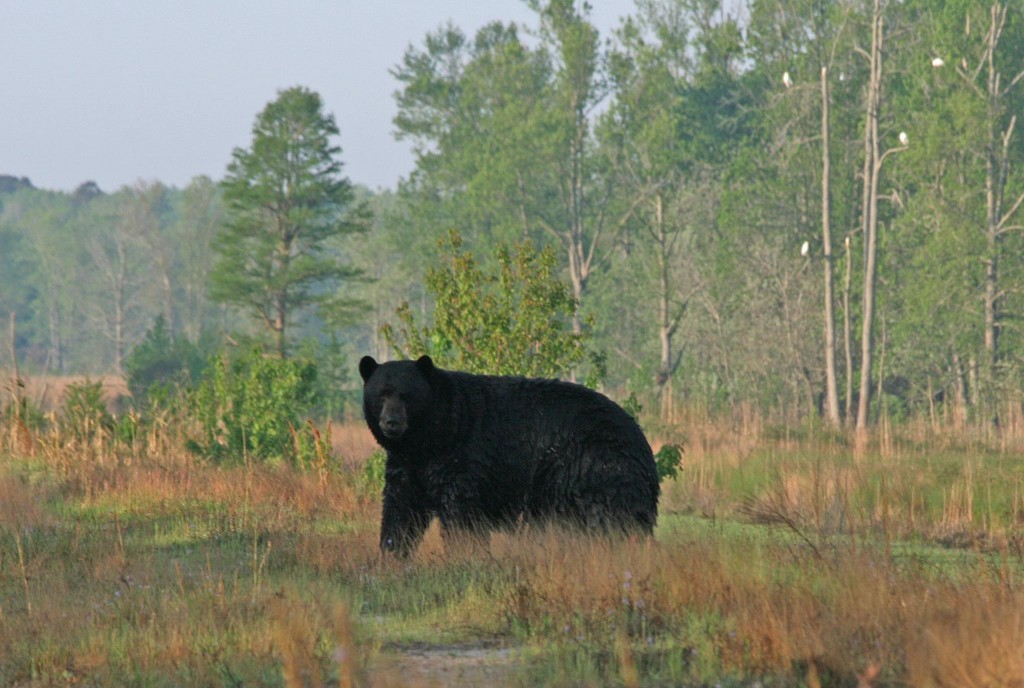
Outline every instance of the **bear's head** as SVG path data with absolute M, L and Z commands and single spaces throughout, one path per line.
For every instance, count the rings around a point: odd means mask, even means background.
M 415 361 L 396 361 L 380 364 L 369 355 L 360 359 L 359 370 L 364 383 L 364 414 L 371 431 L 382 446 L 397 445 L 413 430 L 424 427 L 423 417 L 431 410 L 433 401 L 430 380 L 435 367 L 429 356 L 423 356 Z

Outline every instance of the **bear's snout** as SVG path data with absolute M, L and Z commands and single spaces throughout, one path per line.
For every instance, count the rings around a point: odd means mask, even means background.
M 381 429 L 385 436 L 392 439 L 395 439 L 399 437 L 404 433 L 405 429 L 403 420 L 394 416 L 382 418 L 380 424 Z
M 384 403 L 380 417 L 379 424 L 381 430 L 385 437 L 392 439 L 398 439 L 405 433 L 408 427 L 404 405 L 388 398 Z

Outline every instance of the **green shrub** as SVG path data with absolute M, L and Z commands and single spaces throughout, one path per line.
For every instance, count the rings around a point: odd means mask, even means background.
M 529 377 L 560 377 L 586 368 L 585 382 L 595 387 L 604 376 L 604 357 L 590 350 L 591 327 L 574 333 L 570 324 L 579 307 L 569 286 L 558 278 L 558 258 L 550 246 L 538 251 L 528 240 L 513 246 L 499 245 L 494 254 L 496 268 L 480 267 L 472 252 L 464 249 L 462 237 L 453 230 L 440 244 L 440 264 L 429 269 L 425 284 L 434 301 L 433 322 L 426 326 L 417 322 L 412 308 L 406 302 L 396 311 L 397 327 L 387 323 L 380 331 L 395 352 L 410 359 L 429 354 L 440 367 L 480 374 L 521 375 Z
M 215 357 L 206 370 L 191 400 L 191 412 L 200 429 L 201 437 L 190 441 L 189 448 L 199 454 L 215 460 L 236 463 L 252 460 L 259 462 L 287 461 L 299 467 L 308 467 L 318 461 L 317 452 L 323 449 L 316 441 L 301 438 L 304 433 L 302 419 L 315 404 L 316 365 L 311 362 L 265 355 L 257 349 L 248 354 L 232 358 L 223 353 Z
M 35 432 L 45 429 L 47 423 L 46 415 L 39 405 L 27 397 L 22 396 L 2 406 L 2 412 L 0 412 L 0 425 L 11 428 L 17 424 L 23 424 L 25 428 Z M 20 384 L 19 380 L 16 384 Z
M 683 449 L 680 444 L 664 444 L 654 455 L 659 482 L 668 479 L 674 479 L 678 474 L 681 465 Z
M 104 401 L 102 382 L 87 380 L 67 386 L 59 417 L 61 430 L 65 436 L 81 441 L 90 441 L 102 435 L 109 436 L 115 427 L 115 420 L 108 410 Z
M 365 463 L 358 479 L 358 488 L 361 495 L 366 497 L 375 496 L 380 496 L 384 489 L 386 464 L 386 451 L 377 448 L 371 455 Z
M 173 337 L 167 328 L 164 318 L 159 316 L 143 341 L 133 349 L 125 359 L 124 366 L 128 387 L 137 405 L 141 406 L 167 399 L 170 390 L 177 385 L 189 385 L 198 380 L 205 363 L 200 346 L 182 337 Z

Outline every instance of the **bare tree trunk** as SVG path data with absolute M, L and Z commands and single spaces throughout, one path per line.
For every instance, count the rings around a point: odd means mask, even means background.
M 64 350 L 60 328 L 60 312 L 55 288 L 51 286 L 48 290 L 49 292 L 47 317 L 49 334 L 49 350 L 47 356 L 47 371 L 52 364 L 58 373 L 62 373 L 64 369 Z
M 875 264 L 877 253 L 876 232 L 877 189 L 874 172 L 877 153 L 877 132 L 880 65 L 881 18 L 879 10 L 879 0 L 875 0 L 872 18 L 872 37 L 865 126 L 865 155 L 863 189 L 862 226 L 865 253 L 861 343 L 861 376 L 856 424 L 858 439 L 862 440 L 866 434 L 868 422 L 868 414 L 871 392 L 871 378 L 873 347 Z
M 845 372 L 846 376 L 845 403 L 844 408 L 846 423 L 849 427 L 854 423 L 853 394 L 853 365 L 851 299 L 852 275 L 852 258 L 850 248 L 850 240 L 847 236 L 845 242 L 846 268 L 843 292 Z
M 1006 97 L 1024 78 L 1024 71 L 1004 80 L 995 56 L 1007 18 L 1007 6 L 994 1 L 989 10 L 989 26 L 985 34 L 983 52 L 970 72 L 966 58 L 955 69 L 966 84 L 985 104 L 987 125 L 983 147 L 985 159 L 985 199 L 986 213 L 984 227 L 986 250 L 982 258 L 984 266 L 983 303 L 984 348 L 980 364 L 972 357 L 968 363 L 969 403 L 978 409 L 979 417 L 986 417 L 992 428 L 998 428 L 1000 421 L 996 396 L 1000 385 L 1000 366 L 1002 357 L 999 340 L 1003 317 L 1004 291 L 1000 284 L 1000 262 L 1004 248 L 1004 237 L 1007 232 L 1021 229 L 1020 225 L 1010 223 L 1024 201 L 1024 192 L 1009 203 L 1005 196 L 1010 167 L 1010 143 L 1015 129 L 1016 115 L 1009 112 Z M 1005 126 L 1001 122 L 1009 114 L 1009 119 Z
M 977 359 L 971 355 L 968 360 L 968 371 L 967 375 L 968 385 L 968 405 L 976 409 L 980 403 L 979 394 L 980 383 L 979 382 L 979 367 Z
M 872 19 L 872 40 L 869 58 L 870 70 L 867 99 L 865 134 L 865 165 L 863 221 L 865 248 L 864 287 L 862 310 L 863 315 L 861 341 L 861 377 L 856 426 L 858 447 L 863 447 L 867 437 L 874 345 L 873 337 L 876 281 L 878 180 L 884 158 L 879 152 L 878 125 L 880 106 L 882 71 L 883 20 L 879 0 L 874 0 Z
M 282 359 L 287 358 L 287 338 L 286 331 L 289 306 L 288 301 L 288 293 L 286 289 L 278 289 L 274 296 L 273 315 L 270 325 L 276 339 L 275 343 L 278 355 Z M 289 275 L 292 241 L 287 237 L 279 246 L 279 275 Z
M 986 178 L 985 185 L 986 209 L 986 243 L 984 295 L 984 340 L 986 363 L 983 373 L 983 389 L 980 396 L 989 413 L 991 425 L 995 428 L 1000 426 L 999 404 L 995 396 L 1000 387 L 999 380 L 1001 355 L 999 341 L 1002 316 L 1001 309 L 1004 297 L 1000 284 L 1000 259 L 1003 249 L 1003 236 L 1008 229 L 1006 224 L 1019 208 L 1024 196 L 1019 197 L 1009 210 L 1005 211 L 1005 194 L 1009 169 L 1009 148 L 1016 122 L 1016 115 L 1012 115 L 1005 128 L 997 132 L 997 125 L 1005 110 L 1004 97 L 1024 76 L 1024 72 L 1017 74 L 1007 87 L 1002 87 L 1001 74 L 996 65 L 995 55 L 1007 17 L 1007 7 L 994 2 L 990 10 L 990 27 L 986 36 L 985 55 L 982 63 L 987 69 L 987 82 L 984 95 L 987 102 Z
M 10 438 L 12 442 L 11 447 L 18 451 L 34 454 L 32 437 L 26 424 L 23 389 L 24 383 L 20 375 L 16 345 L 16 313 L 13 308 L 9 312 L 10 349 L 13 375 L 11 383 L 13 398 L 13 423 Z
M 826 390 L 826 411 L 828 420 L 837 427 L 841 422 L 836 374 L 835 340 L 834 286 L 831 228 L 830 175 L 830 140 L 828 71 L 826 66 L 821 69 L 822 111 L 822 220 L 825 292 L 825 336 Z
M 275 316 L 272 325 L 276 340 L 275 343 L 278 355 L 282 359 L 286 359 L 286 319 L 287 315 L 286 311 L 285 298 L 283 294 L 279 294 L 276 301 Z
M 114 349 L 115 357 L 114 364 L 116 373 L 120 375 L 124 372 L 123 366 L 125 354 L 126 287 L 127 279 L 127 249 L 125 241 L 118 239 L 116 246 L 116 251 L 118 259 L 116 267 L 116 275 L 114 281 Z
M 530 224 L 527 209 L 527 205 L 526 200 L 528 195 L 526 190 L 526 186 L 520 173 L 516 173 L 516 178 L 518 197 L 517 208 L 519 216 L 519 220 L 522 226 L 522 239 L 525 241 L 530 239 Z
M 10 337 L 9 341 L 13 375 L 13 381 L 12 381 L 16 406 L 15 413 L 20 415 L 21 407 L 21 394 L 22 382 L 20 376 L 16 347 L 16 313 L 12 308 L 9 312 L 9 329 Z
M 569 152 L 568 202 L 567 206 L 569 226 L 566 238 L 569 252 L 569 268 L 571 281 L 577 303 L 582 303 L 582 298 L 590 270 L 591 262 L 586 249 L 585 230 L 583 173 L 587 124 L 584 108 L 584 101 L 579 92 L 572 94 L 571 107 L 575 130 Z M 582 322 L 578 307 L 572 316 L 572 331 L 577 334 L 582 333 Z
M 986 47 L 988 70 L 987 98 L 988 102 L 985 193 L 986 201 L 986 244 L 984 294 L 984 342 L 986 357 L 986 366 L 984 372 L 984 389 L 981 395 L 984 405 L 989 409 L 992 426 L 998 428 L 999 424 L 997 405 L 993 397 L 997 385 L 999 308 L 999 257 L 1001 240 L 999 229 L 1001 210 L 1001 190 L 998 177 L 1000 165 L 995 128 L 998 104 L 998 75 L 994 63 L 994 54 L 998 36 L 996 24 L 998 5 L 993 5 L 992 10 L 992 26 Z M 1005 8 L 1002 13 L 1005 20 Z
M 966 375 L 962 363 L 958 354 L 954 353 L 952 358 L 953 366 L 955 395 L 954 396 L 954 428 L 961 429 L 966 425 L 968 396 Z
M 670 382 L 673 371 L 672 353 L 672 340 L 675 330 L 675 325 L 671 313 L 668 256 L 666 255 L 664 205 L 663 195 L 659 192 L 655 197 L 655 227 L 653 233 L 658 252 L 657 258 L 659 283 L 658 306 L 658 326 L 660 349 L 659 369 L 657 379 L 658 390 L 662 398 L 662 418 L 665 419 L 665 402 L 664 395 L 671 390 Z

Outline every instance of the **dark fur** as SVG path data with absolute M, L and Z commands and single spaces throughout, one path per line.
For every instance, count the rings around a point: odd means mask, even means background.
M 478 532 L 516 524 L 558 521 L 593 531 L 651 534 L 656 521 L 659 485 L 652 451 L 637 423 L 613 401 L 585 387 L 561 381 L 474 375 L 437 369 L 429 357 L 379 364 L 367 355 L 358 365 L 364 382 L 364 413 L 370 430 L 387 453 L 380 548 L 406 556 L 416 547 L 434 515 L 440 518 L 445 539 L 457 532 Z

